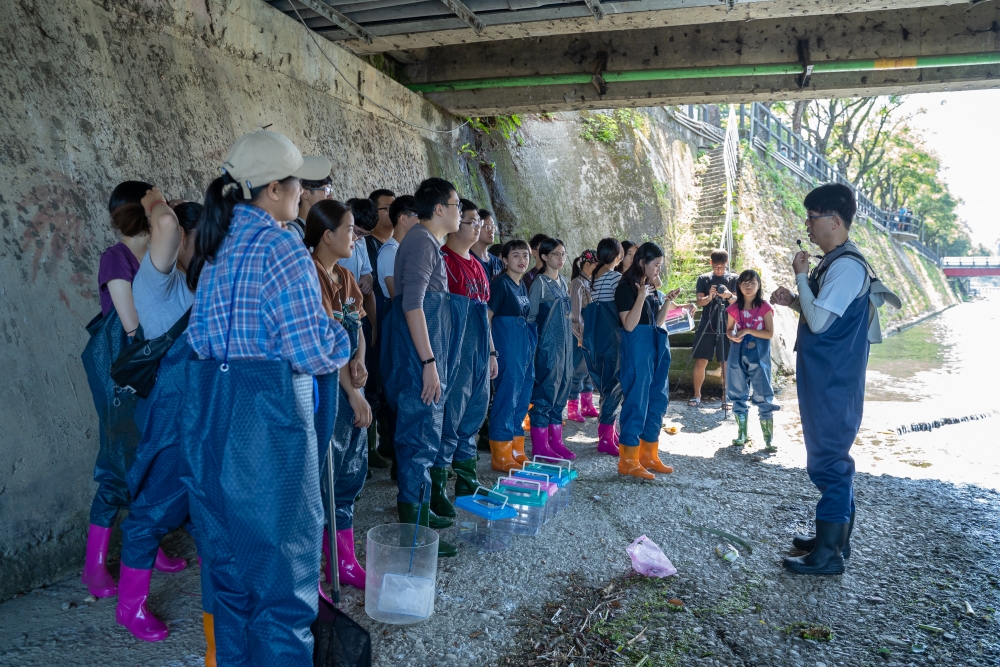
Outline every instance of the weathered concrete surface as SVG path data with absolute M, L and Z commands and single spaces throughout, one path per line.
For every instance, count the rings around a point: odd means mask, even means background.
M 370 45 L 351 37 L 344 31 L 334 30 L 324 33 L 329 39 L 341 39 L 344 46 L 359 54 L 390 52 L 404 59 L 415 50 L 451 45 L 534 38 L 541 39 L 556 35 L 573 35 L 596 32 L 636 30 L 666 26 L 694 26 L 730 22 L 736 23 L 777 18 L 785 19 L 805 16 L 876 12 L 881 10 L 968 4 L 961 0 L 884 0 L 878 3 L 867 0 L 738 0 L 731 10 L 727 2 L 677 2 L 673 8 L 628 13 L 628 4 L 616 8 L 615 3 L 604 3 L 605 17 L 600 23 L 591 16 L 537 20 L 525 19 L 522 23 L 490 26 L 490 16 L 483 16 L 486 27 L 478 36 L 457 18 L 446 28 L 395 34 L 399 27 L 392 25 L 369 25 L 365 28 L 379 37 Z
M 809 40 L 811 62 L 817 63 L 999 52 L 1000 44 L 1000 1 L 990 0 L 971 7 L 967 4 L 937 7 L 691 25 L 674 25 L 636 30 L 607 31 L 448 46 L 410 54 L 407 73 L 414 82 L 429 83 L 560 74 L 635 72 L 671 68 L 799 63 L 798 40 Z M 801 90 L 794 75 L 729 77 L 625 82 L 610 82 L 602 93 L 592 83 L 479 89 L 426 93 L 426 97 L 456 113 L 492 114 L 692 103 L 689 100 L 735 102 L 865 96 L 880 94 L 997 87 L 1000 65 L 989 65 L 813 74 L 807 87 Z
M 116 241 L 106 210 L 107 195 L 118 181 L 137 177 L 153 181 L 171 195 L 199 199 L 234 138 L 265 125 L 292 138 L 306 151 L 329 155 L 337 165 L 332 176 L 338 193 L 358 197 L 383 184 L 406 191 L 431 172 L 461 178 L 449 134 L 435 135 L 406 128 L 344 86 L 301 27 L 258 0 L 208 3 L 201 0 L 91 3 L 86 0 L 60 3 L 57 11 L 44 2 L 0 0 L 0 90 L 0 114 L 6 127 L 0 137 L 0 237 L 0 332 L 0 366 L 5 372 L 0 388 L 0 598 L 45 582 L 61 570 L 80 563 L 87 513 L 94 488 L 91 473 L 98 442 L 96 417 L 79 356 L 87 340 L 84 325 L 98 310 L 96 275 L 100 253 Z M 333 44 L 319 41 L 351 82 L 361 81 L 366 96 L 416 124 L 447 130 L 458 123 Z

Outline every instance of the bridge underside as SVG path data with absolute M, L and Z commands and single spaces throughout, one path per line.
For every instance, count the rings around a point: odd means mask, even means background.
M 880 3 L 845 0 L 760 0 L 730 4 L 723 0 L 651 0 L 602 4 L 597 1 L 544 4 L 550 0 L 490 0 L 376 1 L 326 0 L 340 10 L 358 9 L 332 18 L 363 20 L 355 24 L 371 44 L 297 4 L 312 29 L 358 53 L 386 52 L 404 64 L 411 87 L 453 113 L 479 115 L 722 101 L 763 101 L 1000 87 L 1000 1 L 900 0 Z M 272 0 L 276 7 L 290 11 L 288 0 Z M 512 11 L 517 4 L 538 9 Z M 437 12 L 435 19 L 419 12 Z

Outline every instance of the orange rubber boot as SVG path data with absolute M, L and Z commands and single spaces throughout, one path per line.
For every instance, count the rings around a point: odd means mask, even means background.
M 508 472 L 519 467 L 517 462 L 512 455 L 512 441 L 498 441 L 490 440 L 491 460 L 492 469 L 501 472 Z
M 522 434 L 521 436 L 515 436 L 512 445 L 512 456 L 517 463 L 521 465 L 529 461 L 529 460 L 525 454 L 525 448 L 524 444 L 525 438 Z
M 522 423 L 522 430 L 526 431 L 531 428 L 530 419 L 530 410 L 533 406 L 533 404 L 529 404 L 529 414 L 526 414 Z
M 203 612 L 203 619 L 204 631 L 207 645 L 205 657 L 205 667 L 217 667 L 214 631 L 214 615 Z
M 648 442 L 640 439 L 639 454 L 639 462 L 643 467 L 656 472 L 669 474 L 673 472 L 673 467 L 664 464 L 659 458 L 658 451 L 658 442 Z
M 620 456 L 618 466 L 618 470 L 619 474 L 632 476 L 644 479 L 651 480 L 655 479 L 655 475 L 651 473 L 642 466 L 638 459 L 640 446 L 636 446 L 630 447 L 620 444 L 619 447 Z

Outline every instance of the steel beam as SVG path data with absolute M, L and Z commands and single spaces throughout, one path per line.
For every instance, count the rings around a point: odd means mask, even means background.
M 449 9 L 470 27 L 472 28 L 477 36 L 481 34 L 485 28 L 484 23 L 470 10 L 459 0 L 441 0 Z
M 365 44 L 370 45 L 374 43 L 374 36 L 361 26 L 348 18 L 338 11 L 323 2 L 316 0 L 292 0 L 306 7 L 342 29 Z

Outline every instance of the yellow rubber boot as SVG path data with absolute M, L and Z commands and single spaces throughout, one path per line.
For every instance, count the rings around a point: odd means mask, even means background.
M 658 451 L 658 442 L 648 442 L 640 439 L 639 454 L 639 462 L 641 466 L 654 472 L 665 473 L 669 474 L 673 472 L 673 467 L 664 464 L 659 458 Z
M 638 460 L 640 446 L 635 446 L 629 447 L 619 443 L 619 457 L 618 470 L 619 474 L 637 477 L 643 479 L 651 480 L 655 479 L 655 475 L 644 468 Z
M 217 667 L 216 656 L 216 651 L 214 631 L 214 615 L 203 612 L 203 617 L 204 631 L 207 645 L 205 657 L 205 667 Z
M 519 467 L 517 461 L 513 458 L 512 451 L 512 441 L 498 441 L 490 440 L 491 460 L 492 469 L 501 472 L 508 472 Z
M 521 465 L 529 461 L 529 460 L 525 454 L 525 449 L 524 444 L 525 438 L 522 434 L 521 436 L 515 436 L 512 445 L 512 456 L 517 463 Z

